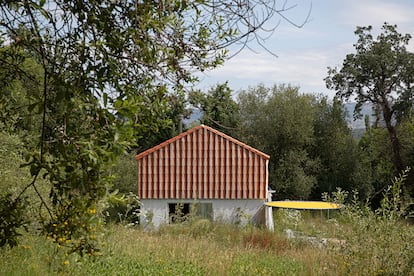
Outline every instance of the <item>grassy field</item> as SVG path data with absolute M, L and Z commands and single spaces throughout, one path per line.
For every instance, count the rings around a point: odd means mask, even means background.
M 358 218 L 361 222 L 350 221 L 345 214 L 333 214 L 334 219 L 330 219 L 306 212 L 295 212 L 277 211 L 275 215 L 276 229 L 274 233 L 248 226 L 240 228 L 235 226 L 212 223 L 206 220 L 194 220 L 185 224 L 165 226 L 155 232 L 147 232 L 140 229 L 121 225 L 108 225 L 102 228 L 101 243 L 101 252 L 96 256 L 87 256 L 81 257 L 75 254 L 65 254 L 65 250 L 57 250 L 56 246 L 44 238 L 27 234 L 22 237 L 21 243 L 17 248 L 0 250 L 0 275 L 410 275 L 414 275 L 412 242 L 414 238 L 413 226 L 405 223 L 390 224 L 385 220 L 379 219 L 377 214 L 371 213 L 373 221 L 369 221 L 370 215 L 365 214 L 364 219 Z M 286 228 L 294 232 L 295 238 L 287 239 Z
M 191 219 L 186 223 L 178 225 L 167 225 L 154 232 L 147 232 L 139 228 L 120 224 L 109 224 L 101 226 L 99 237 L 101 251 L 95 256 L 80 256 L 76 254 L 66 254 L 65 248 L 59 248 L 44 236 L 36 235 L 35 231 L 24 233 L 17 247 L 0 249 L 0 275 L 132 275 L 414 275 L 414 226 L 402 218 L 399 193 L 401 184 L 397 182 L 385 193 L 381 208 L 375 211 L 356 200 L 348 204 L 344 210 L 330 213 L 329 219 L 326 213 L 303 211 L 274 210 L 275 232 L 270 232 L 250 226 L 240 227 L 229 225 L 212 223 L 206 220 Z M 36 208 L 29 208 L 31 217 L 36 218 Z M 32 230 L 40 227 L 40 223 L 31 225 Z M 14 175 L 4 174 L 2 176 L 11 179 Z M 336 200 L 347 195 L 338 193 Z M 35 201 L 31 200 L 31 206 L 38 206 Z M 20 181 L 17 174 L 15 183 L 28 181 Z
M 202 221 L 197 224 L 165 227 L 158 232 L 151 233 L 118 225 L 108 226 L 103 232 L 101 256 L 79 258 L 75 255 L 67 255 L 61 250 L 57 251 L 54 245 L 45 239 L 36 236 L 24 235 L 21 245 L 16 248 L 2 251 L 0 257 L 0 275 L 50 275 L 54 274 L 69 275 L 294 275 L 316 275 L 327 269 L 326 257 L 328 252 L 305 246 L 297 247 L 291 244 L 285 237 L 262 230 L 247 228 L 241 229 L 226 225 L 214 225 L 208 222 Z

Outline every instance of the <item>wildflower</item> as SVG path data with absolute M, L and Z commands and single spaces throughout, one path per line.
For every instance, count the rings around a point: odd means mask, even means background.
M 62 263 L 66 266 L 69 265 L 69 261 L 67 260 L 66 260 Z

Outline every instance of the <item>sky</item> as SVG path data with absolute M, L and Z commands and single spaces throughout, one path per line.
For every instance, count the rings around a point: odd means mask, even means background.
M 305 21 L 310 10 L 310 15 L 305 25 L 300 28 L 296 27 L 280 18 L 274 18 L 267 27 L 277 27 L 271 37 L 264 42 L 265 49 L 254 43 L 249 45 L 253 50 L 245 49 L 227 61 L 220 67 L 199 75 L 200 81 L 198 87 L 205 92 L 216 84 L 228 81 L 229 85 L 235 92 L 262 84 L 269 86 L 277 84 L 288 84 L 300 87 L 300 93 L 312 93 L 325 95 L 332 98 L 336 92 L 326 89 L 324 79 L 327 75 L 327 67 L 340 67 L 346 55 L 355 51 L 353 45 L 358 40 L 354 32 L 357 26 L 372 26 L 374 36 L 380 33 L 384 22 L 397 25 L 397 32 L 404 34 L 409 33 L 414 36 L 414 0 L 290 0 L 286 0 L 287 5 L 295 6 L 284 14 L 292 21 L 299 25 Z M 414 51 L 414 37 L 408 47 L 409 51 Z M 229 52 L 231 56 L 238 48 L 232 48 Z M 278 0 L 281 4 L 286 2 Z

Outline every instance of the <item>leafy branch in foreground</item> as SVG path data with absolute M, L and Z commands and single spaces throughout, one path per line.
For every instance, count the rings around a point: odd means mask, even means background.
M 167 96 L 173 93 L 182 94 L 185 86 L 194 82 L 193 72 L 207 70 L 222 64 L 226 56 L 226 47 L 235 43 L 242 43 L 242 47 L 253 38 L 258 39 L 258 33 L 266 30 L 266 23 L 275 15 L 283 16 L 286 6 L 276 8 L 276 1 L 265 0 L 243 1 L 124 1 L 101 0 L 81 1 L 44 1 L 12 0 L 0 4 L 0 47 L 6 51 L 0 51 L 0 67 L 8 73 L 0 75 L 0 83 L 4 84 L 4 90 L 16 87 L 14 81 L 20 81 L 22 87 L 0 94 L 0 106 L 5 107 L 1 114 L 1 120 L 12 124 L 9 115 L 16 116 L 16 105 L 23 103 L 10 101 L 17 91 L 24 94 L 22 98 L 29 99 L 28 115 L 36 119 L 31 125 L 36 131 L 30 132 L 30 153 L 27 162 L 33 179 L 28 186 L 36 189 L 38 179 L 43 178 L 50 184 L 49 198 L 40 200 L 48 211 L 50 217 L 42 219 L 44 233 L 55 242 L 81 254 L 92 254 L 96 251 L 94 230 L 97 223 L 96 206 L 111 185 L 111 178 L 105 173 L 119 155 L 138 143 L 141 135 L 170 123 L 169 119 L 158 116 L 168 111 Z M 27 68 L 23 63 L 30 59 L 37 69 Z M 23 194 L 15 199 L 15 203 L 22 198 Z

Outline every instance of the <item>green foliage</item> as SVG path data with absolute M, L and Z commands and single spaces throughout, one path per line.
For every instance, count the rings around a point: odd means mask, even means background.
M 355 33 L 358 37 L 358 41 L 354 44 L 356 53 L 347 55 L 340 70 L 336 68 L 329 68 L 326 80 L 327 87 L 336 91 L 338 97 L 347 100 L 354 97 L 357 102 L 355 113 L 358 117 L 361 108 L 364 103 L 371 103 L 378 112 L 378 120 L 384 120 L 385 126 L 388 132 L 391 144 L 393 165 L 396 173 L 404 169 L 404 165 L 401 156 L 401 145 L 395 128 L 395 124 L 401 122 L 402 119 L 410 116 L 413 102 L 411 87 L 414 83 L 413 75 L 414 71 L 413 60 L 414 62 L 414 54 L 408 51 L 406 48 L 412 36 L 408 34 L 403 35 L 397 32 L 397 26 L 384 23 L 382 27 L 383 32 L 374 39 L 371 33 L 373 27 L 357 27 Z
M 355 180 L 355 187 L 352 188 L 357 189 L 362 199 L 370 198 L 377 207 L 384 188 L 389 185 L 389 181 L 392 177 L 394 169 L 391 158 L 392 157 L 390 143 L 386 129 L 376 128 L 369 128 L 360 139 L 359 144 L 360 149 L 357 157 L 355 161 L 357 167 L 352 176 Z
M 79 202 L 83 199 L 78 199 L 69 201 L 65 204 L 60 203 L 57 208 L 54 208 L 53 219 L 44 224 L 43 230 L 49 240 L 51 240 L 57 244 L 59 248 L 63 247 L 68 249 L 67 252 L 74 252 L 78 253 L 82 256 L 85 254 L 92 255 L 96 254 L 99 250 L 97 246 L 97 236 L 99 233 L 99 219 L 95 207 L 91 206 L 87 207 L 85 203 Z
M 76 255 L 69 255 L 56 250 L 56 245 L 46 242 L 45 238 L 26 233 L 22 238 L 22 244 L 11 249 L 7 248 L 0 251 L 0 275 L 118 275 L 131 274 L 170 275 L 252 275 L 380 275 L 411 275 L 413 271 L 412 261 L 414 252 L 411 245 L 414 233 L 411 225 L 407 225 L 395 217 L 373 212 L 358 202 L 358 204 L 348 204 L 346 209 L 338 216 L 334 226 L 332 219 L 328 221 L 317 216 L 315 218 L 307 216 L 307 212 L 301 212 L 302 220 L 297 228 L 305 235 L 314 234 L 322 238 L 339 237 L 331 240 L 336 246 L 325 245 L 321 248 L 305 242 L 300 243 L 289 240 L 281 233 L 273 233 L 262 229 L 238 227 L 202 221 L 201 228 L 196 220 L 191 224 L 166 225 L 157 232 L 151 232 L 119 225 L 109 225 L 103 230 L 105 237 L 100 257 L 81 258 Z M 339 191 L 334 195 L 339 199 L 344 197 L 343 191 Z M 277 221 L 282 230 L 285 221 Z
M 185 128 L 185 124 L 183 124 L 182 120 L 187 118 L 191 115 L 191 111 L 186 107 L 187 102 L 185 98 L 186 98 L 184 91 L 177 91 L 166 95 L 166 108 L 164 112 L 156 114 L 158 117 L 157 121 L 165 122 L 162 124 L 153 126 L 147 129 L 143 129 L 140 133 L 139 143 L 136 149 L 136 153 L 144 152 L 143 151 L 155 146 L 179 134 L 180 127 Z
M 232 263 L 229 274 L 232 275 L 295 275 L 299 275 L 305 272 L 301 263 L 295 260 L 288 258 L 281 257 L 277 258 L 273 256 L 265 254 L 246 254 L 236 257 Z
M 121 275 L 129 274 L 144 275 L 168 275 L 173 276 L 178 274 L 183 275 L 206 275 L 206 271 L 200 266 L 185 260 L 165 260 L 155 259 L 148 256 L 139 262 L 133 259 L 125 259 L 125 256 L 114 256 L 113 264 L 118 270 L 112 272 Z M 83 271 L 87 273 L 92 273 L 95 275 L 108 275 L 108 264 L 101 262 L 97 262 L 85 268 L 87 269 Z
M 411 168 L 411 169 L 407 176 L 406 184 L 404 189 L 404 197 L 413 196 L 414 194 L 414 169 L 413 171 L 414 163 L 414 117 L 410 116 L 412 117 L 406 119 L 398 125 L 397 129 L 401 143 L 403 146 L 401 149 L 401 156 L 404 164 Z
M 341 234 L 346 240 L 346 245 L 343 249 L 345 258 L 344 262 L 341 264 L 344 268 L 346 274 L 365 274 L 400 275 L 411 275 L 414 271 L 413 261 L 414 259 L 414 251 L 411 246 L 414 236 L 414 232 L 411 225 L 407 225 L 403 215 L 405 206 L 401 196 L 407 170 L 400 177 L 395 179 L 392 184 L 385 189 L 380 208 L 374 211 L 366 204 L 360 204 L 357 194 L 353 196 L 352 202 L 344 209 L 342 220 L 347 222 L 345 227 L 341 228 Z
M 140 208 L 141 204 L 137 195 L 131 192 L 127 193 L 120 196 L 116 193 L 111 193 L 109 197 L 106 201 L 106 206 L 103 212 L 106 222 L 113 222 L 120 223 L 132 226 L 136 226 L 139 224 Z
M 313 106 L 314 97 L 307 95 L 301 95 L 296 87 L 276 86 L 269 88 L 259 86 L 246 91 L 240 91 L 238 100 L 241 120 L 241 140 L 271 156 L 269 167 L 269 183 L 276 192 L 277 197 L 282 199 L 289 198 L 307 198 L 316 183 L 316 175 L 319 168 L 319 160 L 311 157 L 310 151 L 315 142 L 314 131 L 315 110 Z
M 350 191 L 356 189 L 360 191 L 364 198 L 371 196 L 377 191 L 384 187 L 384 179 L 389 178 L 389 162 L 385 156 L 389 156 L 389 147 L 382 145 L 383 139 L 375 141 L 378 149 L 374 156 L 365 136 L 361 140 L 359 146 L 354 139 L 345 119 L 345 112 L 341 103 L 337 97 L 330 101 L 325 97 L 317 97 L 313 95 L 300 94 L 298 88 L 282 86 L 269 88 L 263 86 L 259 86 L 239 93 L 238 103 L 240 110 L 240 139 L 250 145 L 263 151 L 271 156 L 269 163 L 269 183 L 276 191 L 275 196 L 279 199 L 310 199 L 320 200 L 321 193 L 334 191 L 338 187 Z
M 33 135 L 39 135 L 38 127 L 41 117 L 33 110 L 38 100 L 40 82 L 42 78 L 42 68 L 34 59 L 29 57 L 22 49 L 9 46 L 3 47 L 0 42 L 0 82 L 1 86 L 0 101 L 0 130 L 4 130 L 9 132 L 24 131 L 29 131 Z
M 23 161 L 23 156 L 27 153 L 19 135 L 11 134 L 0 130 L 0 221 L 0 243 L 1 247 L 10 246 L 16 246 L 23 230 L 31 230 L 38 225 L 38 218 L 39 212 L 43 214 L 44 209 L 39 206 L 39 201 L 36 193 L 44 194 L 41 186 L 36 191 L 32 190 L 26 190 L 25 194 L 18 197 L 27 184 L 30 180 L 30 174 L 28 170 L 19 167 Z M 40 208 L 29 208 L 29 205 L 38 207 Z
M 315 141 L 311 155 L 320 160 L 320 167 L 317 179 L 317 185 L 312 193 L 312 198 L 319 199 L 322 192 L 332 192 L 338 187 L 348 190 L 354 189 L 358 186 L 361 191 L 364 187 L 365 178 L 349 177 L 353 175 L 357 168 L 358 146 L 352 135 L 351 129 L 347 125 L 343 107 L 338 99 L 334 98 L 333 102 L 328 102 L 327 98 L 321 98 L 315 103 L 316 115 L 314 126 Z
M 232 99 L 232 91 L 228 86 L 227 82 L 222 84 L 218 84 L 210 89 L 206 94 L 199 91 L 194 91 L 189 95 L 190 99 L 189 100 L 192 105 L 201 110 L 203 115 L 200 119 L 200 123 L 210 126 L 233 137 L 237 136 L 237 131 L 239 124 L 239 111 L 237 103 Z
M 337 187 L 335 192 L 330 193 L 326 192 L 323 193 L 322 196 L 323 201 L 327 202 L 331 202 L 339 204 L 345 204 L 346 200 L 348 199 L 349 193 L 350 192 L 346 191 L 339 187 Z M 358 194 L 358 192 L 354 191 L 354 195 Z
M 17 246 L 18 242 L 18 237 L 21 236 L 20 230 L 23 229 L 27 230 L 28 218 L 26 215 L 27 202 L 25 198 L 15 199 L 12 198 L 12 194 L 8 193 L 0 196 L 0 247 L 10 246 L 11 247 Z
M 5 194 L 10 192 L 14 194 L 18 194 L 23 183 L 27 182 L 30 179 L 27 171 L 19 170 L 20 166 L 23 161 L 23 157 L 26 153 L 24 146 L 19 136 L 15 134 L 10 134 L 4 131 L 0 131 L 0 193 Z
M 32 2 L 14 0 L 0 4 L 0 15 L 2 22 L 0 28 L 0 81 L 2 85 L 0 96 L 0 128 L 8 131 L 23 130 L 29 132 L 25 140 L 30 141 L 26 165 L 32 177 L 12 201 L 19 201 L 26 191 L 35 190 L 42 207 L 47 213 L 47 217 L 42 217 L 43 232 L 60 246 L 68 246 L 72 251 L 91 254 L 96 251 L 93 230 L 97 224 L 95 210 L 100 199 L 111 189 L 112 179 L 107 172 L 118 156 L 139 143 L 146 135 L 167 129 L 172 117 L 163 115 L 174 109 L 181 111 L 183 107 L 180 102 L 169 109 L 167 96 L 174 95 L 182 96 L 184 86 L 195 81 L 192 71 L 212 68 L 222 63 L 226 53 L 225 47 L 258 30 L 262 25 L 252 31 L 250 26 L 246 29 L 236 23 L 251 17 L 256 19 L 256 5 L 234 6 L 235 10 L 227 8 L 227 1 L 217 2 L 213 5 L 200 1 L 190 3 L 179 1 L 86 1 L 48 1 Z M 50 193 L 48 198 L 38 191 L 39 180 L 49 182 Z M 269 10 L 270 16 L 276 11 Z M 234 25 L 241 33 L 235 32 Z
M 393 106 L 394 102 L 386 103 L 387 99 L 385 96 L 395 92 L 401 98 L 397 98 L 397 103 L 401 100 L 412 100 L 411 98 L 403 99 L 404 95 L 410 91 L 404 90 L 404 86 L 408 88 L 413 80 L 411 76 L 413 68 L 411 62 L 414 56 L 405 49 L 411 38 L 410 34 L 403 35 L 397 32 L 397 26 L 384 23 L 382 27 L 383 32 L 374 39 L 371 33 L 373 26 L 363 27 L 357 27 L 355 33 L 358 37 L 358 42 L 354 45 L 357 53 L 346 55 L 343 66 L 339 71 L 335 68 L 329 68 L 329 76 L 326 78 L 327 86 L 336 90 L 338 95 L 342 98 L 348 99 L 352 96 L 356 96 L 357 104 L 356 113 L 358 113 L 363 103 L 368 102 L 379 105 L 383 108 L 390 103 L 391 112 L 388 116 L 393 115 L 391 110 L 397 111 L 398 105 Z
M 119 193 L 126 194 L 130 192 L 135 192 L 136 194 L 137 188 L 137 162 L 135 158 L 135 151 L 131 151 L 133 152 L 123 154 L 118 157 L 114 165 L 110 169 L 110 175 L 114 176 L 113 183 L 113 189 L 118 190 Z

